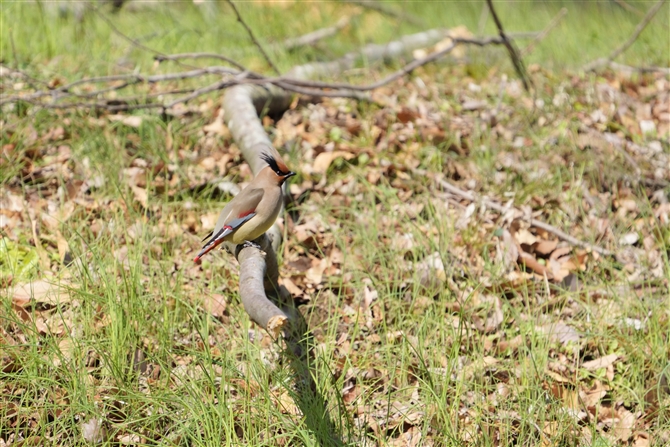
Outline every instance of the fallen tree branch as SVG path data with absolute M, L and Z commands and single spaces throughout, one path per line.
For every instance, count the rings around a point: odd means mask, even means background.
M 253 321 L 262 327 L 276 339 L 288 321 L 288 316 L 279 306 L 285 306 L 280 292 L 280 288 L 277 281 L 279 276 L 276 255 L 269 237 L 265 234 L 254 241 L 261 246 L 262 251 L 251 247 L 226 243 L 226 248 L 235 255 L 240 265 L 240 297 L 245 310 Z
M 259 156 L 263 152 L 279 155 L 265 131 L 259 116 L 263 113 L 274 115 L 283 113 L 290 106 L 291 96 L 285 89 L 270 83 L 260 85 L 239 85 L 226 90 L 222 100 L 222 105 L 224 112 L 224 120 L 239 148 L 254 174 L 258 173 L 265 165 Z M 324 63 L 295 67 L 287 76 L 279 78 L 283 81 L 293 80 L 294 84 L 298 80 L 324 73 L 325 67 L 330 67 L 329 75 L 334 75 L 352 65 L 362 54 L 371 61 L 380 60 L 390 54 L 398 55 L 436 42 L 444 37 L 444 32 L 432 31 L 409 36 L 387 45 L 367 45 L 358 52 L 349 53 L 333 64 Z M 244 277 L 255 283 L 254 287 L 239 291 L 244 300 L 250 303 L 257 302 L 252 306 L 275 312 L 264 313 L 262 321 L 273 318 L 277 321 L 287 314 L 267 304 L 270 298 L 250 291 L 261 289 L 259 281 L 263 276 L 262 262 L 246 264 L 244 268 L 254 268 L 256 272 L 246 272 Z M 274 225 L 269 232 L 275 249 L 279 244 L 281 234 Z M 290 323 L 284 330 L 285 337 L 290 340 L 301 335 L 290 331 Z M 265 262 L 277 262 L 268 254 L 265 258 Z M 246 252 L 259 251 L 251 247 L 244 250 Z
M 448 36 L 448 30 L 442 29 L 434 29 L 419 33 L 405 36 L 397 40 L 383 44 L 369 44 L 358 50 L 350 52 L 338 59 L 326 62 L 319 62 L 306 64 L 292 68 L 284 77 L 301 80 L 317 78 L 325 75 L 330 76 L 352 68 L 359 59 L 363 59 L 369 62 L 373 62 L 385 59 L 398 57 L 415 49 L 422 48 L 433 44 Z
M 512 42 L 505 33 L 501 22 L 493 6 L 492 0 L 486 0 L 488 6 L 497 28 L 500 36 L 504 44 L 507 49 L 516 72 L 521 80 L 525 90 L 528 91 L 530 90 L 531 81 L 520 55 Z
M 376 89 L 388 84 L 410 73 L 420 67 L 437 60 L 449 53 L 459 44 L 470 44 L 478 46 L 483 46 L 491 44 L 503 44 L 503 40 L 495 36 L 482 39 L 453 38 L 451 45 L 439 51 L 433 53 L 423 58 L 414 60 L 395 72 L 376 82 L 369 84 L 360 86 L 344 83 L 328 83 L 316 81 L 307 81 L 303 79 L 285 78 L 281 79 L 285 83 L 315 88 L 323 89 L 328 88 L 344 90 L 368 91 Z M 297 74 L 303 74 L 300 70 L 296 70 Z
M 631 36 L 621 45 L 612 52 L 608 57 L 597 59 L 585 65 L 582 69 L 585 71 L 591 71 L 604 66 L 608 65 L 628 49 L 632 45 L 658 12 L 666 1 L 664 0 L 659 0 L 656 4 L 649 9 L 641 22 L 639 22 Z
M 319 41 L 334 35 L 349 24 L 350 20 L 349 16 L 344 16 L 333 26 L 320 29 L 311 32 L 300 36 L 286 39 L 281 45 L 288 51 L 301 47 L 314 45 Z
M 254 44 L 259 50 L 265 59 L 268 64 L 278 76 L 280 73 L 277 67 L 266 52 L 263 47 L 260 43 L 256 38 L 254 34 L 250 28 L 243 19 L 238 10 L 236 6 L 232 0 L 226 0 L 229 5 L 231 6 L 237 17 L 237 20 L 240 22 L 247 32 L 247 33 Z
M 610 61 L 608 65 L 612 69 L 626 73 L 661 73 L 666 75 L 670 75 L 670 68 L 662 67 L 651 66 L 645 67 L 638 67 L 625 65 Z
M 494 201 L 484 198 L 479 197 L 474 193 L 462 190 L 449 182 L 423 170 L 417 169 L 412 170 L 416 175 L 431 177 L 446 191 L 456 196 L 474 203 L 478 202 L 491 209 L 503 214 L 511 209 Z M 542 229 L 556 236 L 560 239 L 572 245 L 582 247 L 605 256 L 613 255 L 612 252 L 599 246 L 576 238 L 551 225 L 537 219 L 531 218 L 527 221 L 533 226 Z
M 469 44 L 478 46 L 505 44 L 500 37 L 490 37 L 481 39 L 453 38 L 452 45 L 420 59 L 414 60 L 395 72 L 376 82 L 365 85 L 356 85 L 345 83 L 332 83 L 306 80 L 319 74 L 339 72 L 353 67 L 357 59 L 363 54 L 369 62 L 400 56 L 406 48 L 413 49 L 429 45 L 448 34 L 448 30 L 431 30 L 423 33 L 411 35 L 385 45 L 372 44 L 365 47 L 359 52 L 352 52 L 335 61 L 308 64 L 296 67 L 284 76 L 269 78 L 247 70 L 243 71 L 228 67 L 216 66 L 175 73 L 146 76 L 135 74 L 116 75 L 82 79 L 53 90 L 39 91 L 29 95 L 8 97 L 0 101 L 0 106 L 10 102 L 24 101 L 47 108 L 60 108 L 87 107 L 105 109 L 112 111 L 153 108 L 169 108 L 211 92 L 242 84 L 273 85 L 292 92 L 314 96 L 331 97 L 345 97 L 365 101 L 373 101 L 369 97 L 360 93 L 373 90 L 388 84 L 410 73 L 416 69 L 441 58 L 452 51 L 459 44 Z M 57 103 L 70 97 L 85 98 L 92 98 L 109 91 L 118 90 L 140 83 L 155 83 L 217 74 L 230 76 L 226 79 L 202 88 L 188 90 L 188 95 L 168 103 L 133 104 L 129 102 L 142 98 L 116 98 L 110 103 L 99 102 L 89 103 Z M 125 81 L 125 83 L 81 94 L 72 93 L 70 89 L 83 84 L 108 82 Z M 183 54 L 157 56 L 157 60 L 176 60 L 186 58 L 213 57 L 218 56 L 208 53 L 187 53 Z M 53 102 L 49 104 L 42 104 L 36 100 L 48 96 Z M 237 63 L 222 56 L 226 60 L 232 63 Z

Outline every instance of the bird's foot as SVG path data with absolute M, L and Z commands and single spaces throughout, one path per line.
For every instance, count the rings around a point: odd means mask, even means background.
M 261 251 L 262 251 L 262 249 L 261 245 L 251 241 L 245 241 L 242 245 L 243 248 L 250 247 L 255 248 Z

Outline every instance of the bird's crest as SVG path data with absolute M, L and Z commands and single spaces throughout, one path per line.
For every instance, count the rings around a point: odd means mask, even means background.
M 262 153 L 260 156 L 270 167 L 278 176 L 285 176 L 291 172 L 285 164 L 280 160 L 278 160 L 273 156 L 267 153 Z

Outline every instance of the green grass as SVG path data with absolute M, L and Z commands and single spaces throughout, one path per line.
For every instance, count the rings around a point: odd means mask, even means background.
M 34 67 L 45 76 L 101 75 L 138 69 L 145 71 L 153 65 L 150 56 L 113 32 L 109 25 L 91 10 L 86 10 L 82 21 L 75 20 L 71 12 L 62 18 L 55 3 L 2 2 L 2 42 L 0 48 L 5 63 Z M 356 14 L 345 32 L 327 40 L 318 50 L 310 49 L 289 53 L 271 44 L 330 25 L 343 15 L 351 16 L 361 9 L 335 2 L 290 2 L 272 5 L 268 4 L 241 3 L 238 8 L 281 70 L 285 71 L 297 64 L 316 59 L 330 59 L 369 42 L 382 42 L 427 28 L 465 26 L 473 33 L 478 33 L 483 2 L 402 2 L 402 9 L 420 18 L 425 26 L 419 27 L 375 13 Z M 527 59 L 527 63 L 537 63 L 549 69 L 576 67 L 608 54 L 628 38 L 640 20 L 639 16 L 623 10 L 610 2 L 498 2 L 496 7 L 508 32 L 537 31 L 543 29 L 562 7 L 567 8 L 568 14 Z M 267 71 L 267 67 L 226 3 L 214 3 L 211 10 L 200 9 L 189 2 L 154 4 L 134 3 L 113 15 L 103 6 L 98 7 L 121 32 L 153 50 L 167 54 L 189 52 L 216 52 L 247 62 L 252 70 Z M 622 56 L 620 63 L 667 66 L 670 62 L 667 48 L 670 30 L 667 25 L 668 8 L 666 4 L 629 51 Z M 481 61 L 486 65 L 506 59 L 502 52 Z M 482 31 L 486 34 L 497 34 L 490 17 Z M 652 5 L 646 2 L 631 2 L 642 12 Z M 40 30 L 39 38 L 35 38 L 34 30 Z
M 606 438 L 595 419 L 577 419 L 564 408 L 577 391 L 602 383 L 609 387 L 605 400 L 640 415 L 635 433 L 648 432 L 657 446 L 667 441 L 670 424 L 663 374 L 668 374 L 668 295 L 670 231 L 660 223 L 644 188 L 630 186 L 630 173 L 618 153 L 578 149 L 574 140 L 580 125 L 575 110 L 598 107 L 588 99 L 594 86 L 609 79 L 589 74 L 571 84 L 562 71 L 605 55 L 630 35 L 639 18 L 610 4 L 565 2 L 497 3 L 507 31 L 539 30 L 565 5 L 570 13 L 526 61 L 554 71 L 534 74 L 545 109 L 529 113 L 520 99 L 504 94 L 499 119 L 505 129 L 532 142 L 521 150 L 491 126 L 476 126 L 460 139 L 469 147 L 464 155 L 448 149 L 456 137 L 434 144 L 398 125 L 394 110 L 348 102 L 343 106 L 371 124 L 382 111 L 388 121 L 383 140 L 395 130 L 408 132 L 409 140 L 400 150 L 377 150 L 367 127 L 356 137 L 343 130 L 340 138 L 367 153 L 332 165 L 325 188 L 295 206 L 296 224 L 315 221 L 322 225 L 314 243 L 299 243 L 288 230 L 281 274 L 304 286 L 310 301 L 300 308 L 310 330 L 316 394 L 299 387 L 300 362 L 291 363 L 261 329 L 250 323 L 237 294 L 237 264 L 223 251 L 208 257 L 200 268 L 190 263 L 205 226 L 199 217 L 219 210 L 224 200 L 212 186 L 221 176 L 200 165 L 204 158 L 229 153 L 227 180 L 244 181 L 240 155 L 228 137 L 206 137 L 201 128 L 214 120 L 217 101 L 192 116 L 166 119 L 154 113 L 135 112 L 144 118 L 139 128 L 128 127 L 91 112 L 28 109 L 27 114 L 2 113 L 2 192 L 25 199 L 31 209 L 2 212 L 16 221 L 2 228 L 0 255 L 0 440 L 7 445 L 85 445 L 83 424 L 100 418 L 104 445 L 216 446 L 221 445 L 401 445 L 406 432 L 423 438 L 417 445 L 529 445 L 533 446 L 624 445 Z M 610 219 L 612 232 L 603 243 L 615 248 L 618 237 L 633 230 L 649 237 L 661 261 L 645 265 L 638 280 L 630 279 L 625 260 L 591 259 L 578 275 L 586 286 L 576 293 L 542 281 L 514 279 L 496 255 L 503 223 L 493 213 L 474 214 L 469 224 L 456 224 L 464 211 L 447 200 L 428 178 L 385 170 L 383 160 L 402 166 L 416 160 L 420 168 L 474 181 L 478 191 L 541 210 L 541 218 L 588 240 L 595 235 L 582 201 L 583 185 L 606 204 L 599 217 Z M 53 4 L 1 3 L 0 49 L 3 63 L 45 80 L 153 70 L 151 55 L 122 40 L 92 11 L 81 22 L 59 17 Z M 204 13 L 189 2 L 125 8 L 113 15 L 101 8 L 122 32 L 154 50 L 167 53 L 210 51 L 229 55 L 260 71 L 270 72 L 225 4 L 216 4 L 214 14 Z M 283 71 L 299 63 L 335 57 L 371 41 L 380 42 L 421 29 L 371 12 L 356 17 L 348 30 L 315 49 L 289 53 L 270 44 L 328 25 L 355 9 L 338 3 L 293 3 L 278 5 L 239 3 L 239 9 Z M 496 104 L 501 74 L 489 74 L 493 66 L 513 77 L 503 50 L 470 51 L 466 65 L 427 67 L 416 75 L 437 87 L 429 98 L 446 126 L 455 120 L 462 93 Z M 478 2 L 406 2 L 402 8 L 423 19 L 428 27 L 465 25 L 477 31 L 482 5 Z M 635 65 L 669 65 L 667 5 L 620 62 Z M 39 278 L 59 278 L 67 288 L 57 305 L 38 303 L 16 312 L 11 285 Z M 291 262 L 327 259 L 337 248 L 345 259 L 313 289 Z M 563 346 L 537 328 L 561 320 L 580 332 L 581 342 Z M 149 197 L 148 210 L 139 205 L 128 182 L 129 168 L 139 168 Z M 287 142 L 289 165 L 300 171 L 296 184 L 313 179 L 300 168 L 307 161 L 299 142 Z M 578 364 L 613 353 L 619 356 L 610 379 L 604 370 L 586 371 Z M 424 281 L 422 266 L 427 258 L 443 262 L 442 281 Z M 204 305 L 214 293 L 226 297 L 226 312 L 215 319 Z M 69 201 L 66 191 L 97 176 L 105 180 Z M 640 211 L 626 215 L 616 214 L 614 202 L 632 198 Z M 410 104 L 416 84 L 410 81 L 397 90 L 399 104 Z M 552 106 L 552 97 L 567 89 L 574 99 L 563 106 Z M 492 331 L 481 330 L 494 312 L 502 312 L 502 322 Z M 310 118 L 310 108 L 298 107 L 283 119 Z M 58 242 L 67 241 L 71 264 L 60 259 Z M 319 143 L 325 145 L 335 123 L 326 120 Z M 72 151 L 69 160 L 54 164 L 63 144 Z M 55 214 L 64 221 L 48 226 L 41 213 Z M 379 294 L 369 307 L 363 306 L 366 293 Z M 468 90 L 470 81 L 484 86 L 479 94 Z M 12 94 L 12 82 L 3 80 L 3 94 Z M 625 323 L 627 318 L 644 324 L 640 331 Z M 370 171 L 382 173 L 378 182 L 368 180 Z M 550 120 L 546 126 L 537 125 L 538 113 Z M 644 145 L 649 140 L 633 134 L 630 139 Z M 402 237 L 414 241 L 410 247 L 397 243 Z M 652 4 L 631 2 L 641 11 Z M 495 32 L 489 19 L 484 32 Z M 312 107 L 337 108 L 330 102 Z M 648 77 L 633 82 L 652 84 Z

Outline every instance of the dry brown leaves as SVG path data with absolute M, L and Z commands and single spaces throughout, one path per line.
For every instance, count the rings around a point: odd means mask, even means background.
M 670 204 L 663 188 L 669 178 L 670 85 L 665 78 L 644 77 L 635 81 L 611 74 L 592 83 L 577 77 L 551 86 L 535 102 L 522 95 L 519 83 L 501 76 L 479 81 L 460 74 L 436 83 L 423 73 L 373 93 L 386 105 L 362 117 L 348 100 L 331 100 L 292 109 L 275 124 L 272 136 L 277 148 L 297 148 L 293 162 L 303 181 L 289 185 L 296 206 L 284 218 L 287 234 L 280 282 L 303 304 L 320 349 L 333 349 L 335 377 L 344 377 L 341 395 L 353 420 L 365 432 L 389 440 L 389 445 L 440 445 L 430 419 L 436 411 L 423 403 L 421 365 L 395 370 L 384 363 L 357 364 L 364 352 L 405 342 L 417 347 L 417 334 L 397 324 L 404 312 L 419 316 L 438 306 L 446 328 L 462 328 L 464 336 L 449 341 L 459 347 L 457 358 L 430 367 L 429 373 L 449 383 L 477 383 L 479 388 L 464 393 L 453 416 L 463 428 L 461 441 L 475 443 L 485 429 L 491 439 L 513 439 L 527 419 L 510 410 L 518 396 L 517 368 L 532 337 L 519 332 L 522 323 L 534 322 L 533 334 L 554 346 L 544 369 L 539 372 L 544 389 L 574 423 L 571 439 L 591 443 L 594 432 L 618 445 L 652 446 L 653 410 L 665 401 L 649 397 L 649 408 L 641 412 L 611 393 L 627 359 L 617 351 L 602 353 L 591 346 L 579 316 L 587 305 L 595 318 L 636 331 L 644 330 L 645 316 L 629 317 L 615 296 L 667 293 L 667 272 L 663 272 L 663 232 L 670 223 Z M 29 278 L 1 277 L 17 317 L 44 337 L 56 337 L 62 363 L 73 349 L 67 327 L 79 303 L 71 299 L 72 284 L 65 265 L 75 262 L 88 266 L 95 259 L 85 246 L 102 237 L 113 237 L 112 251 L 120 270 L 130 267 L 133 245 L 147 240 L 150 252 L 138 257 L 147 278 L 151 276 L 150 260 L 162 262 L 163 274 L 182 277 L 180 286 L 204 313 L 230 324 L 231 292 L 237 289 L 234 263 L 224 254 L 210 257 L 217 270 L 189 263 L 200 236 L 213 226 L 219 211 L 190 199 L 208 188 L 223 194 L 234 192 L 235 182 L 249 180 L 251 174 L 222 123 L 220 109 L 209 101 L 176 117 L 186 123 L 201 117 L 196 146 L 180 145 L 169 131 L 164 138 L 169 161 L 136 155 L 140 142 L 136 129 L 148 123 L 138 116 L 113 115 L 87 123 L 104 130 L 125 158 L 117 178 L 105 178 L 85 159 L 72 158 L 73 124 L 69 118 L 40 135 L 29 125 L 22 132 L 23 150 L 10 143 L 2 147 L 3 161 L 20 159 L 20 169 L 11 183 L 1 186 L 0 225 L 4 240 L 36 250 L 38 260 Z M 437 168 L 449 181 L 510 206 L 504 215 L 445 193 L 411 172 L 414 167 Z M 557 166 L 568 168 L 586 156 L 607 167 L 573 178 L 548 195 L 514 191 L 514 184 L 541 184 Z M 555 235 L 527 224 L 529 216 L 549 221 L 573 235 L 616 250 L 620 273 L 600 256 L 560 241 Z M 16 372 L 25 335 L 17 324 L 2 324 L 0 334 L 3 346 L 0 367 L 5 373 Z M 167 373 L 175 387 L 204 374 L 189 356 L 175 356 L 173 370 Z M 122 422 L 121 410 L 109 409 L 107 422 L 96 418 L 81 420 L 85 440 L 95 442 L 106 437 L 108 420 Z M 232 400 L 268 398 L 249 377 L 225 384 Z M 548 447 L 556 437 L 565 436 L 565 426 L 553 420 L 529 429 Z M 272 388 L 270 399 L 285 414 L 295 416 L 300 412 L 284 388 Z M 585 287 L 591 276 L 604 272 L 626 286 L 614 291 Z M 162 373 L 139 356 L 134 362 L 149 388 Z M 128 195 L 125 200 L 96 193 L 117 181 Z M 219 334 L 206 342 L 214 357 L 230 339 Z M 255 330 L 251 335 L 271 358 L 271 340 Z M 222 290 L 202 292 L 202 287 L 222 272 Z M 336 339 L 328 340 L 321 323 L 337 320 Z M 81 241 L 68 230 L 74 226 L 88 227 L 90 239 Z M 488 171 L 476 163 L 478 153 L 488 153 L 494 168 Z M 109 127 L 111 123 L 131 129 L 122 142 Z M 158 195 L 181 202 L 167 210 L 153 199 Z M 175 340 L 177 345 L 200 346 L 190 334 Z M 133 444 L 136 435 L 121 433 L 116 441 Z M 493 147 L 484 146 L 479 134 L 489 131 Z M 655 284 L 655 290 L 634 288 L 643 281 Z M 108 324 L 109 316 L 97 314 L 99 328 Z M 532 115 L 534 132 L 522 116 Z

